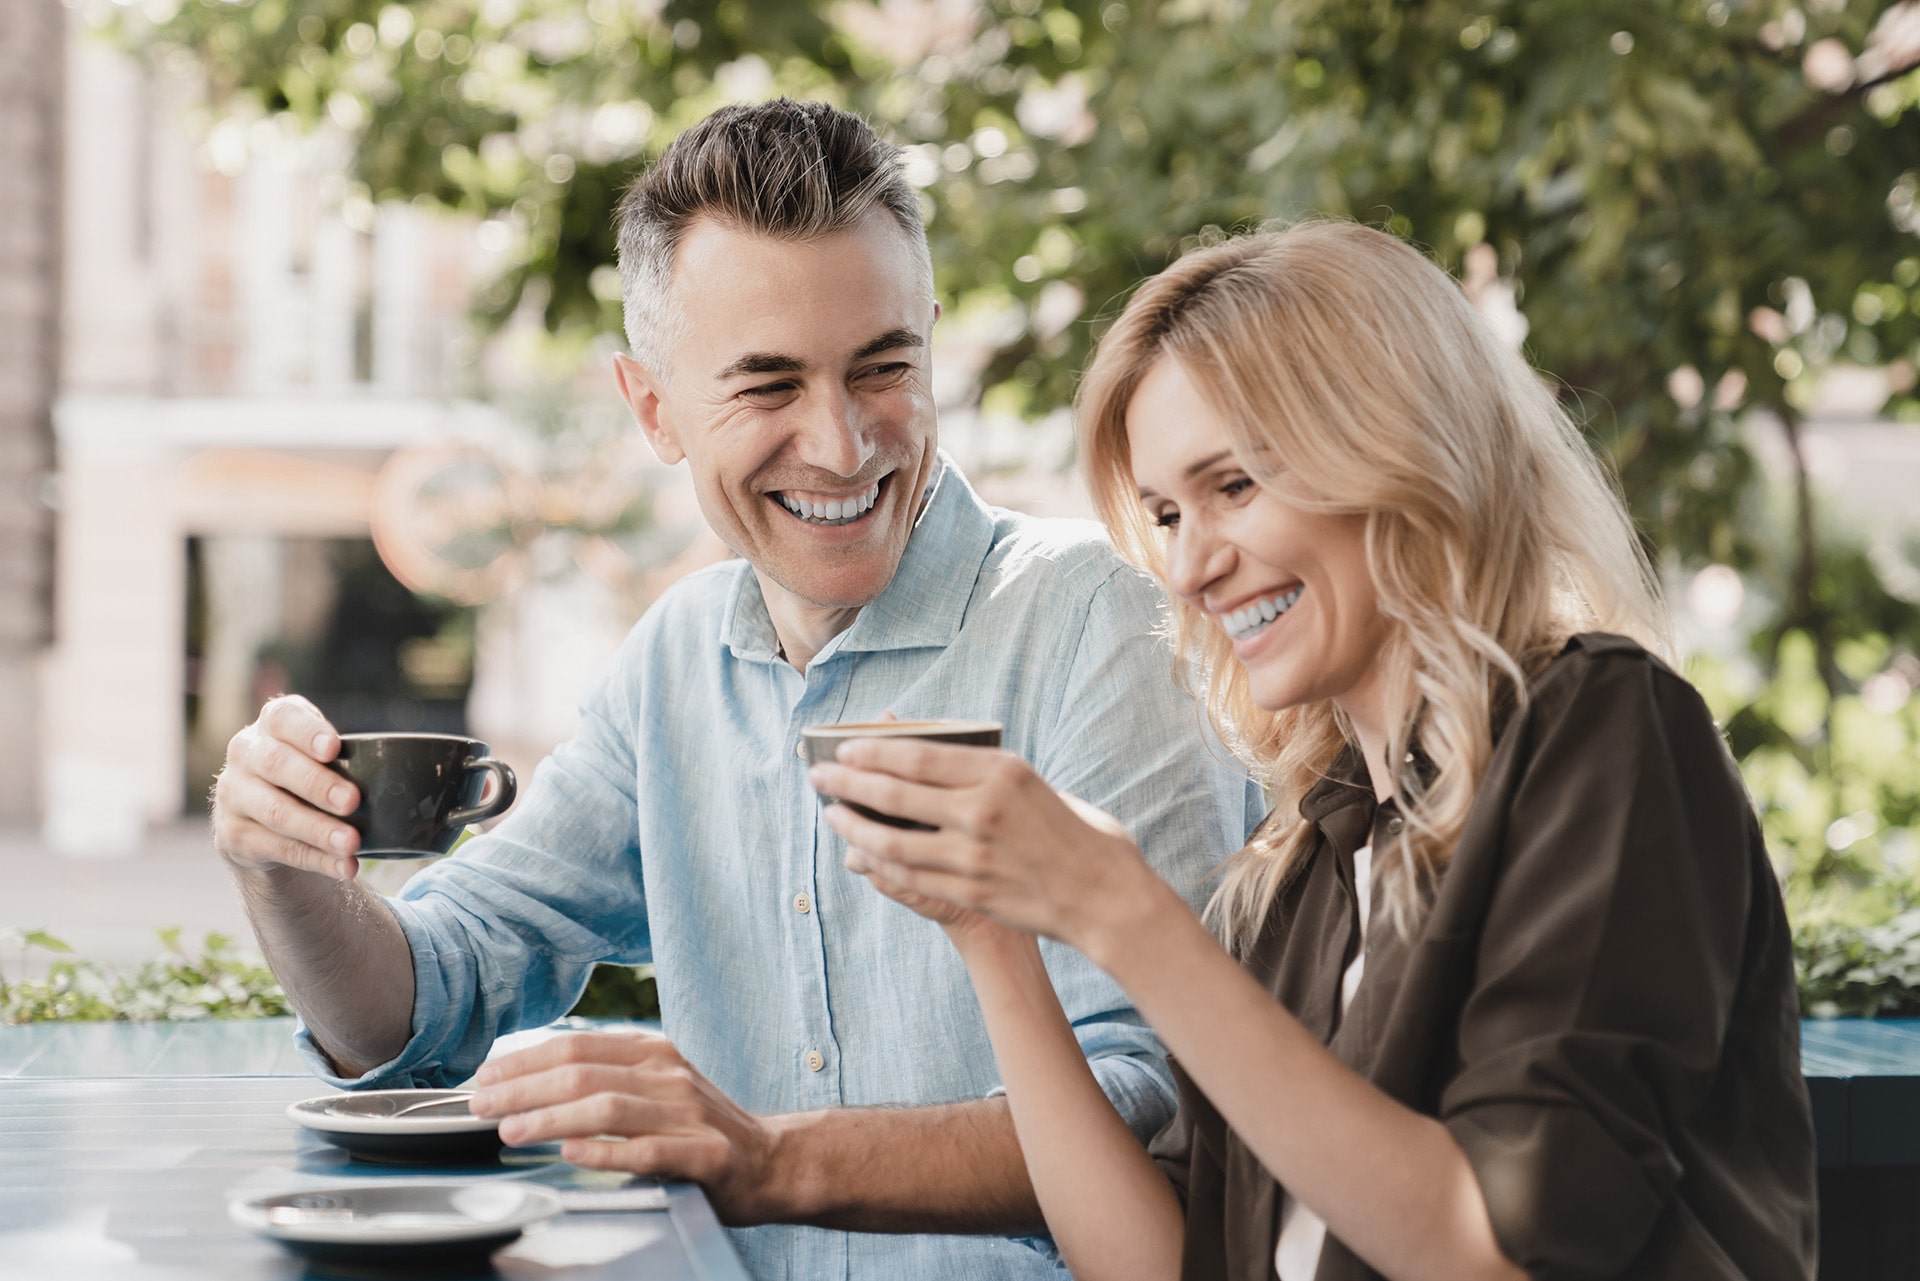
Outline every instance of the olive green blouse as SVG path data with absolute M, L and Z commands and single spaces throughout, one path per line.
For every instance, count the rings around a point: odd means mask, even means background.
M 1399 1102 L 1445 1123 L 1475 1169 L 1501 1249 L 1536 1279 L 1662 1281 L 1805 1281 L 1815 1269 L 1815 1142 L 1799 1060 L 1798 1009 L 1789 931 L 1773 870 L 1740 778 L 1698 693 L 1632 641 L 1598 634 L 1576 637 L 1532 685 L 1526 706 L 1507 718 L 1453 858 L 1411 940 L 1400 937 L 1375 899 L 1364 978 L 1343 1020 L 1339 986 L 1359 936 L 1352 853 L 1372 839 L 1379 867 L 1402 822 L 1390 803 L 1376 808 L 1360 759 L 1351 752 L 1299 805 L 1320 841 L 1283 889 L 1247 964 L 1272 993 L 1347 1064 Z M 1271 1281 L 1281 1189 L 1176 1063 L 1181 1108 L 1152 1147 L 1186 1205 L 1185 1279 Z M 1316 1281 L 1360 1281 L 1377 1275 L 1329 1233 Z

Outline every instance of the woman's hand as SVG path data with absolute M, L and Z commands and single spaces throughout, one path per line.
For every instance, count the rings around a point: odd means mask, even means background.
M 954 903 L 895 886 L 878 870 L 865 851 L 850 845 L 844 862 L 847 869 L 865 877 L 880 893 L 940 926 L 957 942 L 981 927 L 998 928 L 996 924 L 980 914 Z
M 814 767 L 809 778 L 826 795 L 934 826 L 936 831 L 913 831 L 875 822 L 840 804 L 828 809 L 827 820 L 849 844 L 848 868 L 865 875 L 882 891 L 953 930 L 948 908 L 982 913 L 1006 925 L 1083 946 L 1091 934 L 1151 901 L 1157 879 L 1121 825 L 1103 811 L 1055 792 L 1024 761 L 1003 751 L 901 738 L 851 741 L 840 746 L 836 762 Z

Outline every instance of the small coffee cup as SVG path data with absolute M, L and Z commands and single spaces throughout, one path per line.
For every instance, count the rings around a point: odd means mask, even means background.
M 360 804 L 346 820 L 362 836 L 358 857 L 417 859 L 447 854 L 467 825 L 495 816 L 510 808 L 516 797 L 516 779 L 509 765 L 490 757 L 487 743 L 455 736 L 418 733 L 342 734 L 340 752 L 330 767 L 358 786 Z M 486 797 L 489 779 L 494 783 L 491 799 Z
M 801 732 L 809 766 L 835 761 L 839 745 L 847 740 L 875 738 L 914 738 L 969 746 L 996 747 L 1001 744 L 1002 726 L 997 722 L 957 720 L 918 720 L 840 723 L 805 727 Z M 936 830 L 930 825 L 888 815 L 849 801 L 840 801 L 856 812 L 881 823 L 912 830 Z

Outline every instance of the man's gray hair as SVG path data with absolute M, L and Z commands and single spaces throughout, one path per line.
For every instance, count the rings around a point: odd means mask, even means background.
M 884 209 L 905 231 L 920 260 L 922 280 L 931 299 L 932 273 L 918 196 L 901 171 L 899 149 L 882 140 L 864 120 L 823 103 L 782 100 L 722 108 L 679 136 L 622 198 L 615 216 L 626 334 L 634 357 L 656 376 L 667 377 L 666 359 L 679 323 L 669 292 L 677 246 L 695 220 L 706 216 L 740 230 L 780 239 L 807 240 L 853 229 L 874 209 Z

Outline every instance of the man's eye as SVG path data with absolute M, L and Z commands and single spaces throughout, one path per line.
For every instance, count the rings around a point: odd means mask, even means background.
M 892 362 L 868 368 L 860 375 L 864 380 L 872 382 L 891 382 L 905 375 L 913 366 L 906 362 Z
M 766 399 L 788 394 L 796 390 L 796 385 L 788 380 L 776 383 L 768 384 L 748 388 L 742 394 L 747 396 Z

